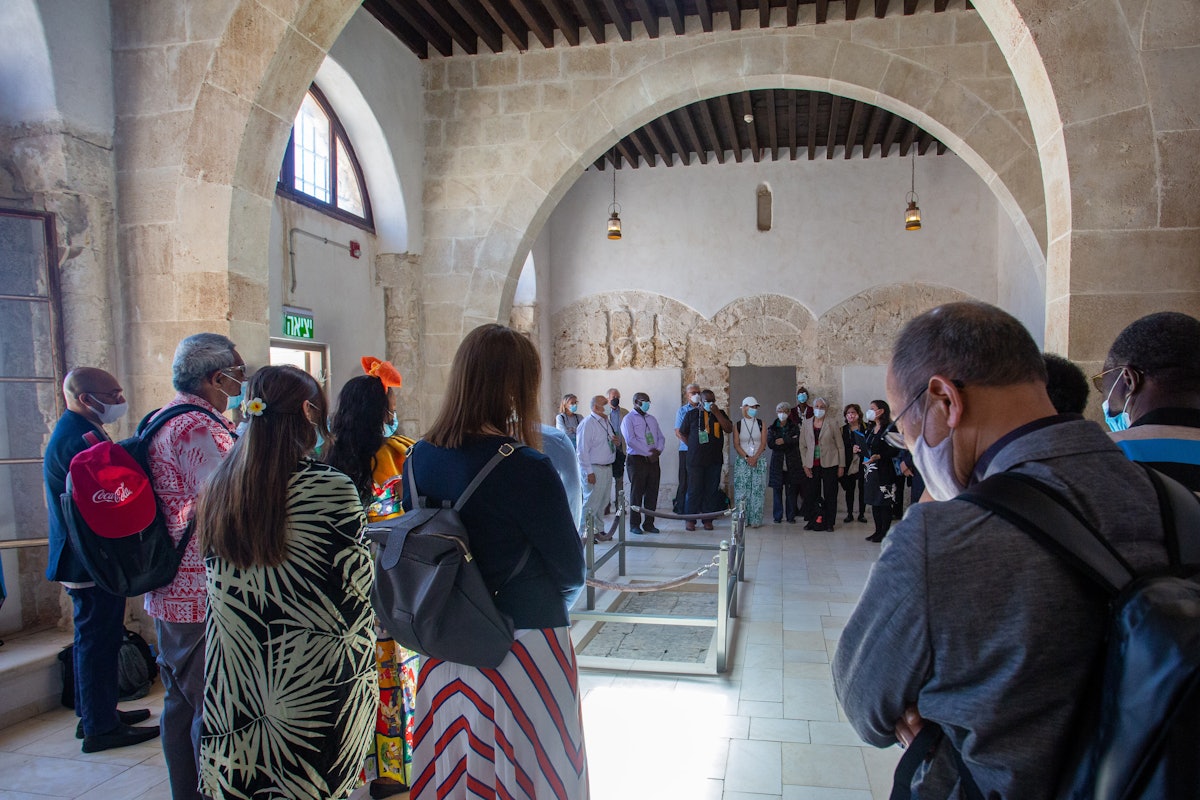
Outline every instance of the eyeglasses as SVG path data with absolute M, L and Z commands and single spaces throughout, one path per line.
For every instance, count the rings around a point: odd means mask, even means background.
M 884 438 L 890 446 L 907 451 L 908 447 L 898 424 L 900 420 L 924 394 L 928 388 L 928 383 L 893 419 L 884 432 Z
M 1104 371 L 1090 378 L 1092 384 L 1099 393 L 1104 393 L 1103 383 L 1105 376 L 1112 372 L 1129 368 L 1134 369 L 1128 365 L 1118 365 Z

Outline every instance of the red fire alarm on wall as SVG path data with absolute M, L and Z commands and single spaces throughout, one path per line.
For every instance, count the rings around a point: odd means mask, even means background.
M 358 259 L 361 255 L 361 244 L 357 241 L 351 240 L 349 243 L 349 252 L 352 258 Z

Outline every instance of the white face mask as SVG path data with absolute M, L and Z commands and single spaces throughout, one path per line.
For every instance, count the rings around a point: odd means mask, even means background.
M 697 405 L 700 403 L 701 397 L 699 394 L 694 394 L 689 397 L 691 405 Z
M 931 446 L 925 441 L 924 430 L 925 421 L 923 418 L 922 431 L 910 450 L 916 467 L 924 481 L 926 488 L 934 500 L 943 501 L 952 499 L 966 490 L 966 486 L 959 481 L 954 469 L 953 444 L 953 428 L 947 437 L 936 446 Z
M 865 413 L 864 417 L 866 421 L 871 422 L 875 421 L 877 415 L 875 409 L 868 409 Z
M 826 409 L 820 408 L 814 408 L 814 418 L 820 419 L 824 417 L 826 413 Z
M 111 424 L 122 418 L 127 413 L 128 407 L 128 403 L 124 402 L 113 404 L 106 404 L 93 398 L 93 401 L 100 406 L 99 410 L 93 407 L 91 408 L 96 414 L 102 424 Z
M 780 422 L 786 422 L 788 418 L 788 413 L 784 412 L 778 412 L 777 416 Z

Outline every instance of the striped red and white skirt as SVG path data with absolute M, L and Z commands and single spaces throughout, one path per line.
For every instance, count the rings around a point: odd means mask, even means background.
M 488 798 L 587 800 L 589 791 L 576 662 L 568 628 L 517 629 L 515 644 L 497 669 L 480 669 L 430 658 L 421 662 L 416 703 L 416 728 L 414 738 L 412 800 L 477 797 Z

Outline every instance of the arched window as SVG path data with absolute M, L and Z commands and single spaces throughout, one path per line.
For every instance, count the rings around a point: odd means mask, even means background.
M 296 116 L 280 171 L 277 193 L 357 226 L 372 230 L 373 223 L 369 201 L 361 169 L 345 131 L 324 96 L 314 83 L 306 95 Z

